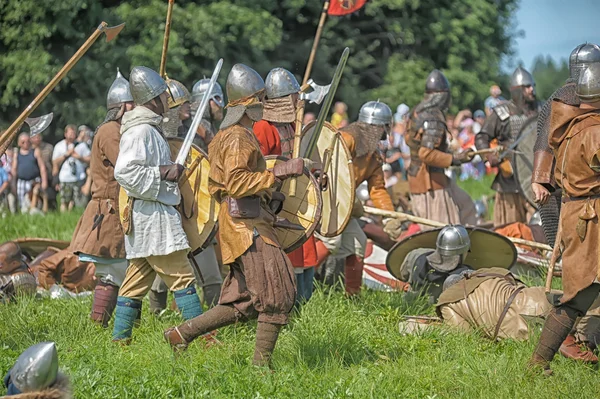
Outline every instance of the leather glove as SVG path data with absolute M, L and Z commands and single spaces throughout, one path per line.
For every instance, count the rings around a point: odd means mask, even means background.
M 457 154 L 453 156 L 452 163 L 453 166 L 457 166 L 462 165 L 462 164 L 471 162 L 473 158 L 472 152 L 467 150 Z
M 273 173 L 277 179 L 284 180 L 293 177 L 300 176 L 303 174 L 304 166 L 304 159 L 300 158 L 296 158 L 284 162 L 276 164 L 273 169 Z
M 278 191 L 273 191 L 269 205 L 270 208 L 273 213 L 278 214 L 283 208 L 283 204 L 286 198 L 284 194 Z
M 396 241 L 403 231 L 402 227 L 404 222 L 403 220 L 399 219 L 388 219 L 384 221 L 384 232 L 389 236 L 391 240 Z
M 500 164 L 500 160 L 497 154 L 495 153 L 491 153 L 487 154 L 487 160 L 490 164 L 491 167 L 496 167 Z
M 170 165 L 159 165 L 160 179 L 166 181 L 177 182 L 181 176 L 184 170 L 184 166 L 179 164 L 174 164 Z

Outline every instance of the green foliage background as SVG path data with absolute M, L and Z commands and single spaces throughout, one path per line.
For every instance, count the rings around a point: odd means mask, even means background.
M 395 106 L 402 101 L 413 105 L 419 100 L 427 73 L 435 67 L 444 70 L 452 84 L 455 110 L 469 106 L 480 107 L 490 84 L 498 80 L 500 58 L 512 54 L 512 39 L 517 34 L 512 18 L 519 0 L 370 0 L 364 9 L 350 16 L 329 18 L 326 23 L 313 75 L 316 82 L 327 83 L 344 46 L 350 46 L 352 53 L 337 97 L 350 105 L 350 116 L 354 117 L 361 103 L 376 97 Z M 52 129 L 58 131 L 68 123 L 97 125 L 104 115 L 105 94 L 119 66 L 126 76 L 132 66 L 141 64 L 158 69 L 167 4 L 167 0 L 8 0 L 0 2 L 0 120 L 0 126 L 7 126 L 61 67 L 103 19 L 113 25 L 126 21 L 126 27 L 114 42 L 97 42 L 35 113 L 55 111 L 56 119 Z M 204 75 L 209 75 L 218 57 L 226 59 L 220 80 L 223 84 L 233 63 L 242 62 L 252 66 L 264 75 L 273 67 L 282 66 L 292 70 L 299 78 L 303 74 L 322 6 L 322 0 L 176 0 L 167 67 L 168 75 L 190 86 Z

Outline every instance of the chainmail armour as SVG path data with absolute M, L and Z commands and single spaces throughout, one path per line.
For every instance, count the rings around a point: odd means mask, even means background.
M 296 109 L 293 102 L 291 94 L 284 97 L 264 100 L 264 106 L 263 119 L 275 123 L 293 123 L 295 120 L 295 113 Z
M 549 144 L 551 109 L 552 102 L 555 98 L 566 104 L 574 106 L 578 106 L 580 102 L 579 98 L 576 93 L 576 80 L 571 78 L 566 81 L 566 84 L 556 90 L 542 107 L 539 115 L 537 127 L 537 137 L 533 153 L 544 152 L 553 154 Z M 546 204 L 539 207 L 540 214 L 542 221 L 542 225 L 546 239 L 551 246 L 554 246 L 558 229 L 561 206 L 560 198 L 556 195 L 552 195 Z M 551 171 L 552 174 L 550 180 L 553 181 L 554 167 Z
M 105 124 L 112 121 L 116 121 L 122 117 L 121 111 L 121 107 L 117 107 L 108 110 L 104 120 L 102 123 L 97 126 L 95 131 L 94 132 L 93 136 L 95 136 L 100 128 L 101 127 Z
M 384 131 L 383 126 L 373 125 L 363 122 L 357 121 L 347 126 L 341 130 L 351 135 L 355 141 L 355 149 L 356 157 L 360 157 L 374 152 L 378 150 L 379 143 L 382 139 Z
M 161 124 L 162 131 L 165 137 L 169 138 L 178 136 L 179 130 L 182 124 L 182 122 L 179 117 L 179 111 L 180 105 L 170 109 L 164 114 Z

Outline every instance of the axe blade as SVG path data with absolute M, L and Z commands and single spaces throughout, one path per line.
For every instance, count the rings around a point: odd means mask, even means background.
M 53 112 L 39 117 L 33 118 L 26 118 L 25 121 L 30 128 L 30 136 L 34 136 L 44 131 L 51 123 L 53 119 Z
M 105 33 L 106 37 L 106 42 L 109 42 L 115 38 L 121 31 L 124 27 L 126 23 L 122 23 L 122 24 L 112 27 L 102 26 L 99 28 Z
M 327 95 L 331 86 L 331 84 L 324 86 L 317 85 L 311 78 L 308 83 L 313 89 L 313 91 L 309 93 L 301 93 L 301 100 L 307 100 L 312 103 L 320 105 L 324 99 Z

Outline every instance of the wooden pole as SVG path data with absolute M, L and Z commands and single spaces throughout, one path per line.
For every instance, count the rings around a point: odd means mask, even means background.
M 318 26 L 317 31 L 315 36 L 307 65 L 302 83 L 305 84 L 307 83 L 310 77 L 316 54 L 317 49 L 326 19 L 329 6 L 330 2 L 327 0 L 324 3 L 324 5 Z
M 447 224 L 424 218 L 422 218 L 400 212 L 388 211 L 368 206 L 364 206 L 364 211 L 371 214 L 376 215 L 410 221 L 416 223 L 436 227 L 445 227 Z M 526 245 L 530 247 L 548 251 L 554 250 L 549 245 L 527 240 L 510 237 L 505 237 L 516 244 Z
M 43 89 L 38 95 L 25 109 L 21 114 L 0 137 L 0 154 L 3 154 L 9 146 L 17 132 L 25 120 L 41 103 L 56 86 L 66 75 L 89 49 L 103 32 L 107 34 L 107 41 L 112 40 L 123 28 L 124 24 L 108 28 L 107 22 L 102 22 L 98 27 L 86 41 Z
M 552 280 L 555 266 L 557 260 L 560 253 L 560 246 L 562 233 L 561 228 L 559 222 L 559 225 L 551 257 L 549 266 L 547 272 L 545 288 L 545 292 L 548 293 L 551 291 Z
M 174 0 L 169 0 L 167 12 L 163 45 L 159 73 L 161 77 L 165 77 L 166 69 L 166 61 L 167 55 L 170 36 L 172 15 L 172 11 L 174 6 Z
M 302 126 L 304 115 L 305 105 L 305 101 L 298 99 L 296 110 L 295 123 L 295 130 L 293 146 L 292 158 L 297 158 L 300 156 L 300 152 L 302 133 Z M 295 177 L 290 180 L 290 185 L 289 189 L 288 196 L 295 197 L 297 188 L 297 181 Z M 305 81 L 302 86 L 300 91 L 303 92 L 310 87 Z

